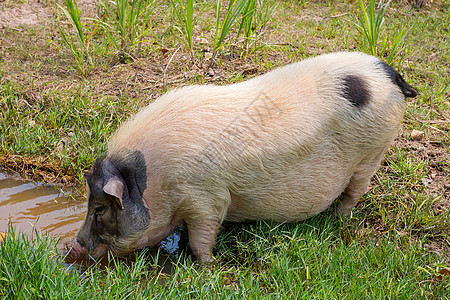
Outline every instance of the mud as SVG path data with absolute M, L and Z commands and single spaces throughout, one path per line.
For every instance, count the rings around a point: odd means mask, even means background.
M 24 181 L 12 175 L 0 173 L 0 232 L 7 232 L 10 223 L 19 230 L 33 236 L 35 229 L 42 232 L 47 232 L 59 240 L 58 247 L 62 249 L 63 242 L 74 236 L 81 225 L 84 219 L 87 208 L 86 202 L 79 199 L 73 199 L 67 196 L 56 187 L 54 186 Z

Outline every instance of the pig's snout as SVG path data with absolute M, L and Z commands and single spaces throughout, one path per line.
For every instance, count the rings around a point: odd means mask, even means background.
M 74 259 L 86 259 L 89 257 L 96 259 L 106 254 L 108 249 L 107 245 L 103 244 L 98 244 L 96 248 L 91 252 L 90 253 L 86 247 L 85 248 L 83 242 L 78 239 L 79 238 L 75 238 L 70 241 L 70 242 L 66 243 L 66 247 L 69 252 L 69 255 Z
M 77 259 L 83 258 L 87 256 L 88 252 L 88 250 L 84 247 L 81 244 L 78 240 L 77 238 L 73 238 L 70 242 L 66 243 L 66 248 L 69 252 L 69 254 L 72 258 Z

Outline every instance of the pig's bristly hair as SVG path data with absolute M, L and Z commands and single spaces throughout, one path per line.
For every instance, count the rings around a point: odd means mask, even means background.
M 342 78 L 341 86 L 342 84 L 342 96 L 348 100 L 352 104 L 357 107 L 362 107 L 368 103 L 371 97 L 371 93 L 367 83 L 364 79 L 359 76 L 353 75 L 347 75 Z

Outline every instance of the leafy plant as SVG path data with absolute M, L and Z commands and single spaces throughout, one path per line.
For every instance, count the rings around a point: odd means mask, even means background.
M 77 61 L 77 66 L 80 71 L 83 71 L 82 66 L 86 62 L 92 66 L 92 60 L 89 54 L 89 49 L 90 41 L 97 28 L 96 26 L 87 37 L 85 36 L 78 7 L 75 0 L 65 0 L 67 10 L 60 6 L 59 6 L 66 16 L 72 26 L 75 30 L 78 42 L 74 40 L 69 32 L 60 27 L 59 30 L 64 46 L 72 52 Z
M 224 46 L 225 39 L 230 32 L 237 19 L 243 10 L 247 3 L 247 0 L 230 0 L 227 10 L 226 14 L 221 24 L 220 20 L 221 0 L 218 0 L 216 7 L 216 23 L 214 40 L 213 49 L 213 58 L 217 56 L 218 51 Z
M 406 36 L 407 32 L 405 32 L 405 28 L 402 28 L 401 32 L 397 35 L 392 44 L 388 52 L 388 54 L 386 58 L 387 63 L 390 65 L 399 57 L 400 53 L 401 46 Z M 383 48 L 384 50 L 388 49 L 387 41 L 386 43 L 385 41 Z
M 116 0 L 112 7 L 106 4 L 101 0 L 100 3 L 108 14 L 116 16 L 110 25 L 108 21 L 100 21 L 100 23 L 105 30 L 108 39 L 119 52 L 119 61 L 124 62 L 127 58 L 131 56 L 129 49 L 134 46 L 142 42 L 142 37 L 151 29 L 147 26 L 152 12 L 151 7 L 155 0 Z
M 375 0 L 370 0 L 367 12 L 364 5 L 363 0 L 359 0 L 359 4 L 362 12 L 359 16 L 359 20 L 360 24 L 359 27 L 367 41 L 371 55 L 376 55 L 376 48 L 378 40 L 382 25 L 384 22 L 384 16 L 387 8 L 390 2 L 390 0 L 384 5 L 381 5 L 377 15 L 375 13 Z
M 170 0 L 179 21 L 183 25 L 181 29 L 177 27 L 182 33 L 185 39 L 186 45 L 191 54 L 193 54 L 193 32 L 195 21 L 193 17 L 194 5 L 194 0 L 186 0 L 186 5 L 184 6 L 182 0 Z
M 358 0 L 362 12 L 359 16 L 359 25 L 358 27 L 363 34 L 369 47 L 369 53 L 373 55 L 379 55 L 377 48 L 379 38 L 385 19 L 385 14 L 391 1 L 391 0 L 385 3 L 382 0 L 377 14 L 375 11 L 375 0 L 370 0 L 367 11 L 362 0 Z M 390 66 L 397 56 L 401 45 L 406 35 L 405 28 L 402 28 L 401 32 L 396 36 L 389 50 L 387 47 L 387 43 L 385 40 L 384 44 L 382 54 L 387 53 L 387 62 Z
M 242 12 L 242 16 L 237 37 L 239 37 L 243 32 L 245 39 L 245 47 L 248 52 L 249 43 L 253 37 L 262 28 L 269 22 L 274 12 L 278 5 L 278 3 L 272 6 L 270 6 L 268 1 L 266 0 L 259 1 L 255 0 L 248 0 Z
M 242 12 L 242 16 L 240 26 L 239 25 L 238 37 L 240 36 L 242 32 L 243 32 L 247 40 L 250 38 L 253 32 L 253 24 L 255 20 L 256 6 L 256 0 L 247 0 L 247 2 Z

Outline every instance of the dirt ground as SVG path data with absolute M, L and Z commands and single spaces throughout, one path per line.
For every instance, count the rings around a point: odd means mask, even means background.
M 0 1 L 0 26 L 12 28 L 16 28 L 22 25 L 35 25 L 46 21 L 53 13 L 53 9 L 43 4 L 39 1 L 31 1 L 25 4 L 21 5 L 19 4 L 13 5 L 11 1 Z
M 409 155 L 413 156 L 418 160 L 426 162 L 426 166 L 427 175 L 422 180 L 423 183 L 432 197 L 439 200 L 435 204 L 435 209 L 440 212 L 443 213 L 450 210 L 450 183 L 448 180 L 449 173 L 450 155 L 448 151 L 448 146 L 440 142 L 427 139 L 416 141 L 408 139 L 404 136 L 400 136 L 396 140 L 393 146 L 407 150 Z
M 26 1 L 4 0 L 0 0 L 0 27 L 18 28 L 20 26 L 41 25 L 46 23 L 55 13 L 55 6 L 46 4 L 51 0 L 32 0 Z M 83 15 L 90 16 L 94 16 L 96 7 L 96 0 L 79 0 L 77 3 L 79 8 L 83 13 Z

